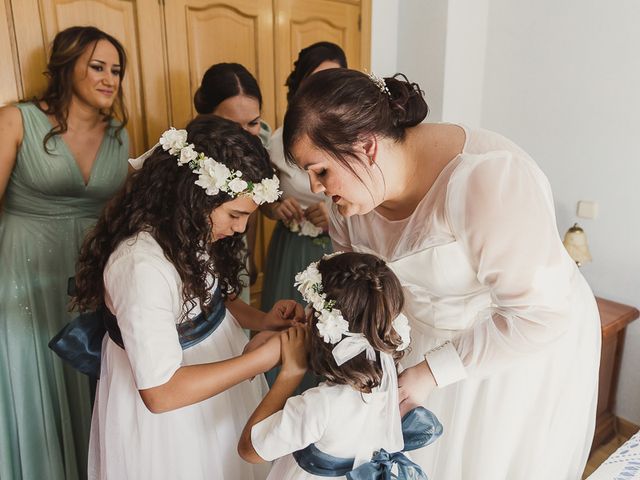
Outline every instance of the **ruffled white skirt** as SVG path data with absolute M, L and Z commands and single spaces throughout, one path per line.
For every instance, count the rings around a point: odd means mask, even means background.
M 237 443 L 246 422 L 266 391 L 266 383 L 262 374 L 251 382 L 246 381 L 205 401 L 167 413 L 153 414 L 144 405 L 136 388 L 126 352 L 105 336 L 101 370 L 92 421 L 89 458 L 89 478 L 104 480 L 137 480 L 141 479 L 168 480 L 261 480 L 267 477 L 269 465 L 252 465 L 243 461 L 237 453 Z M 229 312 L 216 331 L 200 343 L 184 351 L 184 366 L 224 360 L 241 354 L 248 338 Z

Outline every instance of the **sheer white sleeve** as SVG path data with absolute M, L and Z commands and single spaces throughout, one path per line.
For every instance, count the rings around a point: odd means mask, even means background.
M 503 151 L 465 158 L 456 170 L 449 183 L 446 202 L 448 220 L 457 242 L 461 242 L 480 283 L 489 287 L 493 306 L 479 313 L 475 325 L 453 341 L 452 348 L 441 349 L 440 365 L 444 363 L 441 355 L 458 355 L 468 376 L 484 376 L 506 367 L 516 358 L 545 349 L 568 329 L 571 279 L 576 269 L 563 247 L 557 231 L 551 191 L 547 180 L 531 159 Z M 444 373 L 438 383 L 442 386 L 457 380 Z

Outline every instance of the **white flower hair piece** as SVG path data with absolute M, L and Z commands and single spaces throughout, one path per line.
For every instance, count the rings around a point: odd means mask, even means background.
M 328 300 L 326 295 L 323 291 L 322 276 L 318 269 L 319 260 L 311 263 L 305 270 L 296 274 L 294 285 L 306 301 L 313 306 L 317 320 L 316 326 L 319 334 L 325 342 L 334 345 L 341 342 L 344 336 L 357 335 L 349 332 L 349 325 L 342 315 L 341 311 L 335 307 L 335 300 Z M 409 345 L 410 341 L 410 328 L 407 317 L 401 313 L 393 320 L 393 328 L 401 338 L 402 342 L 397 351 L 405 350 Z M 321 258 L 325 260 L 344 253 L 340 251 L 325 255 Z
M 393 327 L 396 332 L 401 338 L 402 344 L 396 348 L 396 351 L 403 351 L 409 346 L 410 342 L 410 334 L 411 328 L 409 324 L 408 318 L 401 312 L 392 322 Z
M 372 72 L 371 71 L 368 75 L 372 82 L 376 84 L 376 85 L 382 93 L 386 93 L 389 97 L 391 97 L 391 93 L 386 84 L 386 82 L 384 78 L 376 75 Z
M 342 315 L 339 309 L 335 309 L 335 300 L 327 300 L 326 294 L 323 292 L 322 277 L 318 269 L 319 260 L 311 263 L 306 269 L 296 275 L 294 285 L 302 295 L 305 301 L 312 305 L 315 311 L 315 315 L 318 320 L 316 326 L 320 335 L 326 343 L 337 344 L 348 331 L 349 325 Z M 322 259 L 330 258 L 327 254 Z
M 187 130 L 178 130 L 172 127 L 161 135 L 159 145 L 170 154 L 176 156 L 178 165 L 187 165 L 198 178 L 194 183 L 204 189 L 207 195 L 213 196 L 223 191 L 233 198 L 243 195 L 249 195 L 257 205 L 275 202 L 282 193 L 279 189 L 279 180 L 277 176 L 263 179 L 260 183 L 242 180 L 242 172 L 230 169 L 225 165 L 195 150 L 193 144 L 187 143 Z

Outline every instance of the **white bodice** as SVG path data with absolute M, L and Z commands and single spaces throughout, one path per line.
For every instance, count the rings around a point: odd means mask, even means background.
M 462 152 L 449 162 L 410 216 L 401 220 L 388 220 L 374 210 L 366 214 L 344 218 L 332 206 L 330 232 L 335 249 L 372 253 L 384 259 L 399 277 L 405 294 L 405 313 L 416 331 L 409 360 L 415 362 L 428 350 L 450 339 L 468 373 L 487 374 L 511 356 L 539 350 L 565 332 L 571 320 L 568 315 L 577 269 L 564 248 L 557 232 L 552 194 L 547 179 L 530 157 L 512 142 L 493 132 L 465 129 L 466 139 Z

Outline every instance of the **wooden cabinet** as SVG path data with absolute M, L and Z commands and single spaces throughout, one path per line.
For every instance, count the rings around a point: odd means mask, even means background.
M 350 68 L 369 70 L 370 44 L 370 2 L 350 1 L 338 2 L 330 0 L 275 0 L 276 30 L 275 42 L 277 47 L 275 56 L 276 68 L 276 81 L 277 125 L 282 125 L 287 103 L 285 82 L 301 49 L 319 41 L 329 41 L 340 45 L 345 52 Z
M 274 129 L 281 125 L 286 107 L 286 91 L 284 84 L 300 49 L 323 39 L 338 44 L 345 50 L 350 67 L 358 69 L 369 69 L 371 0 L 0 0 L 0 51 L 5 61 L 0 73 L 0 105 L 38 95 L 46 86 L 45 69 L 51 43 L 57 32 L 72 25 L 93 25 L 116 37 L 124 45 L 129 61 L 123 85 L 124 96 L 129 114 L 128 129 L 132 156 L 137 156 L 156 143 L 161 133 L 170 126 L 183 127 L 195 116 L 193 97 L 205 71 L 216 62 L 236 62 L 245 65 L 257 79 L 263 95 L 263 117 Z M 258 244 L 255 248 L 257 268 L 262 271 L 274 223 L 263 217 L 259 221 Z M 252 298 L 259 298 L 261 281 L 252 290 Z
M 42 73 L 45 69 L 51 43 L 57 32 L 73 25 L 93 25 L 111 34 L 123 44 L 128 56 L 128 65 L 122 87 L 129 115 L 128 129 L 132 154 L 144 151 L 166 127 L 168 120 L 166 102 L 161 100 L 166 96 L 165 84 L 161 82 L 159 92 L 157 84 L 151 79 L 163 77 L 163 57 L 159 2 L 152 0 L 13 0 L 11 4 L 12 20 L 15 27 L 15 48 L 20 69 L 21 96 L 28 98 L 39 94 L 46 86 L 46 79 Z
M 222 1 L 200 0 L 175 0 L 165 2 L 165 16 L 173 20 L 166 25 L 169 82 L 171 90 L 171 117 L 174 125 L 184 125 L 196 115 L 192 99 L 205 71 L 213 64 L 223 62 L 242 63 L 258 80 L 263 96 L 263 118 L 272 126 L 275 121 L 274 55 L 272 0 L 230 0 Z
M 131 138 L 132 154 L 138 155 L 155 142 L 168 125 L 183 126 L 194 116 L 193 96 L 203 74 L 210 65 L 220 62 L 241 62 L 256 76 L 263 94 L 263 117 L 274 129 L 281 124 L 286 106 L 285 80 L 300 49 L 319 40 L 332 41 L 342 46 L 352 68 L 369 68 L 371 0 L 4 0 L 0 6 L 0 52 L 6 60 L 0 75 L 0 105 L 39 94 L 46 84 L 44 72 L 51 42 L 58 31 L 73 25 L 94 25 L 119 39 L 127 51 L 129 62 L 123 88 L 130 117 L 128 129 Z
M 636 308 L 600 298 L 596 298 L 600 314 L 602 330 L 602 344 L 596 426 L 592 450 L 597 448 L 612 439 L 615 434 L 616 424 L 616 419 L 613 413 L 618 382 L 618 378 L 622 356 L 626 327 L 632 321 L 638 318 L 640 312 Z
M 0 50 L 3 54 L 3 66 L 0 70 L 0 106 L 13 101 L 21 96 L 21 92 L 19 88 L 19 83 L 17 59 L 14 49 L 15 45 L 12 41 L 14 37 L 13 25 L 8 14 L 7 6 L 4 2 L 0 2 Z

